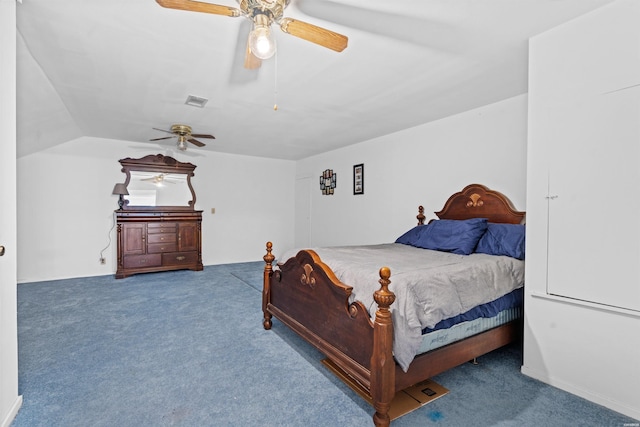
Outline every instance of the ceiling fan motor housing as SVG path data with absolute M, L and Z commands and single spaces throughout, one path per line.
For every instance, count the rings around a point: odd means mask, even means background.
M 192 131 L 191 127 L 186 125 L 179 124 L 175 124 L 171 126 L 171 132 L 181 135 L 181 136 L 190 135 Z
M 238 0 L 240 8 L 244 14 L 252 18 L 259 14 L 266 15 L 269 19 L 269 24 L 274 21 L 279 21 L 282 17 L 285 9 L 291 0 Z

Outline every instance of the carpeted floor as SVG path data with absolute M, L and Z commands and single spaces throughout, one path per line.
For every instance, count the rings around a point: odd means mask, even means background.
M 119 280 L 106 276 L 22 284 L 18 288 L 19 382 L 24 401 L 12 427 L 54 426 L 291 426 L 371 426 L 371 407 L 320 364 L 321 355 L 276 320 L 272 331 L 262 329 L 261 294 L 262 262 L 207 266 L 202 272 L 182 271 L 139 275 Z M 464 365 L 433 378 L 449 390 L 449 394 L 393 422 L 391 426 L 622 426 L 636 421 L 521 375 L 521 349 L 515 344 L 480 358 L 480 365 Z

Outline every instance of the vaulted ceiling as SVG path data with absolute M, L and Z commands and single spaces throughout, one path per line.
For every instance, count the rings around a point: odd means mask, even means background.
M 175 123 L 189 124 L 195 133 L 215 134 L 203 149 L 191 145 L 188 151 L 207 150 L 285 159 L 300 159 L 452 115 L 527 92 L 528 38 L 614 0 L 291 0 L 283 14 L 348 36 L 348 46 L 341 54 L 276 30 L 277 54 L 253 71 L 242 67 L 250 23 L 247 19 L 162 8 L 153 0 L 23 0 L 18 6 L 18 156 L 28 155 L 83 136 L 130 141 L 158 149 L 175 147 L 175 140 L 149 141 L 167 135 L 152 128 L 168 129 Z M 185 104 L 189 94 L 209 100 L 203 108 Z M 217 4 L 238 7 L 234 0 L 217 0 Z

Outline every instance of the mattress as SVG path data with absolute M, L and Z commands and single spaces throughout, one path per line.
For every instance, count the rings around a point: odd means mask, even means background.
M 522 305 L 501 311 L 495 316 L 488 318 L 481 317 L 474 320 L 461 322 L 446 329 L 440 329 L 427 333 L 422 336 L 422 342 L 418 350 L 417 354 L 421 354 L 436 349 L 471 336 L 507 323 L 522 317 L 523 309 Z
M 439 329 L 446 329 L 456 324 L 481 318 L 490 318 L 495 316 L 502 311 L 513 307 L 522 306 L 524 302 L 524 289 L 521 287 L 493 301 L 474 307 L 466 312 L 443 320 L 439 322 L 432 328 L 427 328 L 423 329 L 422 334 L 426 334 Z

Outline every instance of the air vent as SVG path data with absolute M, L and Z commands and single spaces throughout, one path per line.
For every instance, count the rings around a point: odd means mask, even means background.
M 189 95 L 185 103 L 185 104 L 201 108 L 203 108 L 208 101 L 209 100 L 205 98 L 192 95 Z

